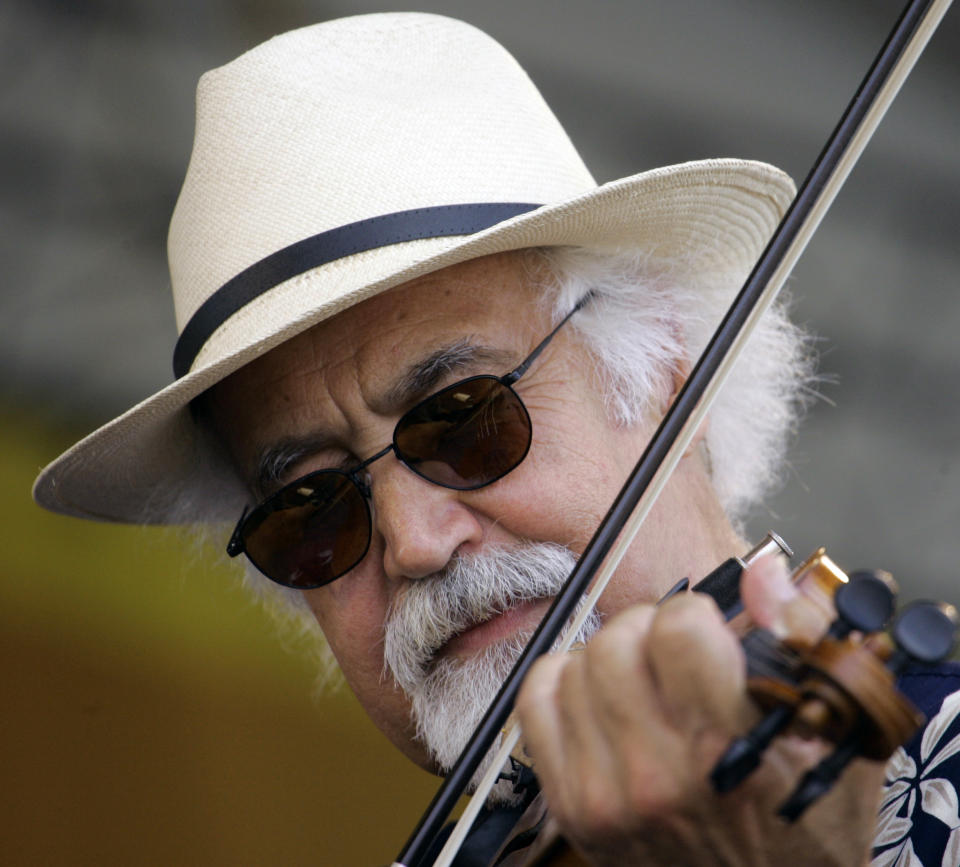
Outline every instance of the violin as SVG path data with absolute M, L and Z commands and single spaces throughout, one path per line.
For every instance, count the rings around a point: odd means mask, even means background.
M 772 302 L 949 5 L 949 0 L 910 0 L 758 262 L 666 414 L 633 472 L 493 702 L 392 867 L 409 867 L 419 863 L 509 717 L 522 681 L 538 657 L 550 651 L 561 635 L 573 636 L 594 605 L 702 422 L 756 322 Z M 817 717 L 830 722 L 821 733 L 843 732 L 843 739 L 865 728 L 886 744 L 907 728 L 908 709 L 900 708 L 902 720 L 887 727 L 861 721 L 862 703 L 874 694 L 868 686 L 854 688 L 858 712 L 843 713 L 833 694 L 851 689 L 854 680 L 839 678 L 839 657 L 811 656 L 812 648 L 793 647 L 792 676 L 779 685 L 786 710 L 777 712 L 777 720 L 744 735 L 745 743 L 734 744 L 728 763 L 714 772 L 716 786 L 727 786 L 761 751 L 766 729 L 782 726 L 813 732 L 812 723 Z M 477 794 L 434 864 L 450 864 L 482 802 L 520 738 L 516 729 L 504 736 L 491 769 L 479 785 Z M 857 644 L 853 657 L 878 674 L 884 667 L 891 678 L 905 649 L 894 647 L 883 660 L 881 639 L 860 640 L 864 631 L 845 621 L 831 630 L 844 635 L 831 640 Z M 817 780 L 828 778 L 834 765 L 849 763 L 847 741 L 842 739 L 829 768 L 817 770 Z M 808 794 L 825 783 L 806 781 L 790 811 L 802 811 L 812 799 Z M 902 626 L 899 636 L 916 636 L 917 626 Z M 950 610 L 935 606 L 942 619 L 951 620 Z M 574 615 L 582 595 L 587 603 Z M 757 697 L 763 695 L 756 684 L 751 688 Z M 566 651 L 569 638 L 559 645 Z M 870 674 L 865 682 L 878 682 Z
M 908 666 L 933 666 L 950 656 L 956 644 L 960 613 L 951 604 L 922 601 L 907 606 L 894 618 L 898 588 L 890 573 L 877 570 L 846 573 L 820 547 L 792 571 L 791 580 L 807 599 L 833 618 L 830 626 L 818 640 L 789 636 L 781 641 L 764 628 L 749 627 L 741 640 L 747 666 L 747 690 L 761 717 L 752 727 L 732 741 L 711 772 L 710 781 L 721 796 L 741 785 L 761 764 L 765 752 L 777 737 L 791 735 L 807 740 L 818 739 L 832 746 L 832 751 L 801 778 L 792 794 L 776 810 L 785 822 L 796 822 L 815 801 L 825 795 L 855 757 L 884 762 L 926 722 L 924 715 L 896 688 L 896 676 Z M 575 867 L 586 863 L 547 820 L 542 804 L 529 808 L 492 863 L 530 867 Z M 729 559 L 692 588 L 715 599 L 729 623 L 746 621 L 738 591 L 740 574 L 748 565 L 778 549 L 790 557 L 793 553 L 778 535 L 770 533 L 746 555 Z M 520 746 L 511 754 L 512 773 L 502 775 L 517 782 L 516 791 L 535 784 L 535 764 Z M 686 578 L 660 599 L 660 604 L 690 586 Z

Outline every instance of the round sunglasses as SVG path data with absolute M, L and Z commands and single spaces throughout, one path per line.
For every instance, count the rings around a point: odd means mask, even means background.
M 371 541 L 372 523 L 369 502 L 371 491 L 365 479 L 367 466 L 391 452 L 413 473 L 436 485 L 456 490 L 474 490 L 492 484 L 516 468 L 528 454 L 533 434 L 529 413 L 512 386 L 524 374 L 565 323 L 593 297 L 593 292 L 586 294 L 521 364 L 504 376 L 482 375 L 465 378 L 425 398 L 399 417 L 390 445 L 348 470 L 327 469 L 307 474 L 286 485 L 251 510 L 245 508 L 226 548 L 231 558 L 244 552 L 256 568 L 276 583 L 299 589 L 310 589 L 326 585 L 352 569 L 365 557 Z

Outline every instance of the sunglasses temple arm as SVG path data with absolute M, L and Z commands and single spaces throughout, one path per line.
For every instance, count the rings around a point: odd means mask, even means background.
M 500 378 L 500 382 L 508 386 L 514 384 L 528 369 L 558 332 L 576 312 L 585 306 L 588 301 L 592 300 L 597 294 L 595 290 L 591 290 L 583 296 L 555 327 L 533 350 L 524 361 L 510 372 Z
M 240 533 L 245 518 L 250 508 L 249 505 L 245 505 L 243 511 L 227 545 L 226 551 L 231 558 L 236 556 L 243 552 L 243 544 Z

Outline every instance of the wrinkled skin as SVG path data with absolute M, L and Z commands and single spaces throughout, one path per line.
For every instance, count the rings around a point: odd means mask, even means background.
M 716 499 L 699 448 L 683 459 L 600 602 L 608 624 L 586 652 L 573 659 L 544 661 L 525 690 L 520 712 L 545 790 L 566 832 L 598 864 L 765 863 L 760 854 L 779 851 L 764 838 L 784 833 L 769 809 L 790 785 L 766 769 L 744 794 L 736 793 L 720 804 L 702 780 L 731 732 L 748 716 L 738 644 L 706 601 L 687 597 L 655 611 L 648 607 L 681 577 L 702 575 L 746 546 L 731 529 Z M 424 767 L 431 767 L 426 751 L 413 739 L 407 698 L 383 674 L 383 622 L 391 601 L 409 584 L 441 570 L 454 553 L 471 553 L 524 539 L 558 542 L 580 553 L 645 445 L 658 417 L 624 428 L 607 419 L 587 355 L 567 326 L 515 387 L 532 415 L 534 438 L 529 455 L 515 471 L 487 488 L 462 493 L 438 487 L 410 473 L 391 455 L 370 466 L 375 533 L 367 557 L 347 575 L 330 585 L 304 593 L 349 683 L 371 718 L 400 750 Z M 414 400 L 396 401 L 390 393 L 400 374 L 444 346 L 466 339 L 485 350 L 433 384 L 428 392 L 471 374 L 507 372 L 549 332 L 552 323 L 536 301 L 538 275 L 522 255 L 502 254 L 443 269 L 353 307 L 280 346 L 219 384 L 210 396 L 209 410 L 242 475 L 255 487 L 256 466 L 265 451 L 292 438 L 313 442 L 261 495 L 306 473 L 370 456 L 389 442 L 396 419 Z M 518 629 L 531 629 L 546 608 L 546 601 L 470 629 L 447 652 L 466 655 Z M 796 830 L 796 863 L 825 864 L 821 844 L 804 847 L 808 829 Z M 847 812 L 870 814 L 877 785 L 861 796 L 845 792 Z M 774 618 L 783 600 L 759 594 L 758 607 Z M 868 837 L 871 820 L 860 819 L 846 840 Z M 657 395 L 652 404 L 662 412 L 671 395 Z M 859 863 L 849 848 L 838 863 Z

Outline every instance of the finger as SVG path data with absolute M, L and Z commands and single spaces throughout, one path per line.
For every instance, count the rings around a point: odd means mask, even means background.
M 565 813 L 568 809 L 569 793 L 563 788 L 565 756 L 565 733 L 558 706 L 558 695 L 560 679 L 563 670 L 570 660 L 566 655 L 557 653 L 543 656 L 534 663 L 527 675 L 518 694 L 515 709 L 522 733 L 525 750 L 532 760 L 534 770 L 549 801 L 558 810 Z
M 615 785 L 618 778 L 618 751 L 626 742 L 634 751 L 642 750 L 651 733 L 656 712 L 656 692 L 642 659 L 641 649 L 654 611 L 650 606 L 638 606 L 612 618 L 581 653 L 549 656 L 537 662 L 529 673 L 517 701 L 517 710 L 529 751 L 546 790 L 563 785 L 563 780 L 573 778 L 597 782 L 596 792 L 570 794 L 571 801 L 612 802 L 611 793 L 601 789 Z M 558 809 L 555 789 L 551 802 Z
M 791 582 L 786 561 L 782 556 L 772 555 L 765 555 L 747 567 L 741 578 L 740 591 L 743 602 L 755 625 L 773 632 L 779 639 L 786 637 L 785 609 L 798 598 L 799 592 Z
M 656 684 L 645 658 L 645 650 L 651 625 L 657 611 L 650 605 L 629 607 L 613 617 L 591 641 L 583 660 L 592 698 L 599 722 L 610 737 L 615 732 L 626 732 L 626 736 L 644 742 L 656 736 L 657 730 L 665 728 L 667 724 L 662 714 Z
M 647 650 L 648 663 L 655 681 L 660 704 L 674 728 L 689 734 L 711 729 L 725 736 L 736 730 L 744 716 L 746 706 L 744 656 L 736 637 L 727 626 L 713 601 L 701 594 L 690 593 L 675 597 L 659 608 L 650 628 Z
M 620 819 L 621 805 L 618 767 L 622 761 L 616 747 L 623 739 L 610 739 L 604 720 L 607 697 L 608 681 L 600 682 L 594 676 L 596 651 L 589 647 L 584 653 L 568 658 L 559 674 L 556 696 L 558 718 L 563 740 L 562 751 L 562 777 L 555 783 L 564 789 L 564 811 L 553 811 L 568 828 L 579 832 L 592 827 L 612 827 Z M 636 672 L 630 672 L 631 680 Z
M 560 673 L 565 663 L 563 654 L 553 653 L 540 657 L 533 665 L 524 680 L 515 703 L 515 711 L 523 732 L 526 751 L 538 766 L 546 768 L 551 754 L 555 753 L 562 740 L 562 728 L 555 707 Z
M 682 772 L 691 757 L 688 735 L 674 724 L 664 698 L 656 661 L 651 656 L 655 626 L 664 609 L 637 605 L 620 613 L 591 642 L 591 653 L 586 658 L 589 678 L 596 695 L 597 718 L 613 755 L 611 771 L 619 787 L 618 796 L 619 821 L 632 828 L 645 817 L 666 815 L 681 802 L 688 775 Z
M 558 717 L 568 756 L 573 757 L 581 764 L 589 766 L 599 762 L 606 766 L 609 762 L 610 747 L 598 719 L 603 713 L 605 681 L 598 681 L 592 674 L 596 669 L 595 660 L 599 652 L 591 645 L 583 652 L 566 658 L 565 663 L 559 673 L 556 694 Z
M 806 595 L 792 583 L 784 557 L 778 555 L 768 555 L 758 560 L 745 570 L 741 579 L 741 594 L 746 610 L 756 624 L 771 631 L 780 640 L 788 638 L 814 644 L 822 637 L 829 625 L 832 613 L 816 600 Z

